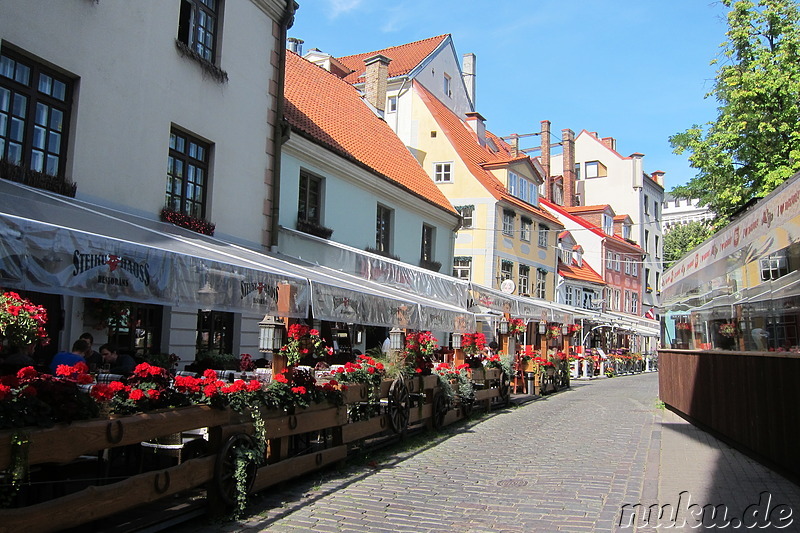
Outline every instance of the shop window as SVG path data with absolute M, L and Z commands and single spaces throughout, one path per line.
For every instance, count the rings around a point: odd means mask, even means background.
M 208 190 L 210 145 L 188 134 L 173 128 L 170 135 L 167 175 L 166 198 L 165 206 L 169 209 L 199 219 L 204 219 L 206 215 L 207 191 Z
M 198 312 L 197 321 L 197 334 L 196 347 L 198 354 L 208 355 L 221 354 L 229 354 L 233 353 L 233 332 L 234 314 L 229 312 L 207 311 L 202 310 Z
M 9 50 L 4 50 L 0 56 L 0 158 L 14 165 L 52 176 L 63 177 L 67 150 L 68 121 L 71 111 L 72 81 L 41 64 Z
M 96 322 L 100 326 L 107 329 L 109 343 L 117 347 L 118 351 L 126 353 L 138 358 L 160 352 L 161 331 L 162 323 L 162 307 L 157 305 L 95 299 L 87 300 L 85 311 L 87 318 Z

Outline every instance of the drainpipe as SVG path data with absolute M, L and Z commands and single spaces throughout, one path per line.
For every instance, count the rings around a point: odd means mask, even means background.
M 286 52 L 286 42 L 288 31 L 293 25 L 295 12 L 300 6 L 293 0 L 288 0 L 286 12 L 280 23 L 279 52 L 279 62 L 276 101 L 276 120 L 273 132 L 273 163 L 271 221 L 269 249 L 275 253 L 278 243 L 280 188 L 281 156 L 282 145 L 289 139 L 289 126 L 284 121 L 284 95 Z

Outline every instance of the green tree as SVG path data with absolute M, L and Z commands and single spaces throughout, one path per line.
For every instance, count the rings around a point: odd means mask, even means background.
M 714 88 L 705 98 L 714 96 L 719 103 L 717 120 L 702 127 L 698 125 L 669 138 L 675 154 L 689 153 L 689 163 L 699 173 L 686 184 L 674 188 L 671 193 L 677 197 L 697 198 L 717 215 L 717 223 L 724 223 L 739 208 L 754 197 L 763 197 L 800 169 L 800 14 L 796 0 L 723 0 L 723 4 L 729 8 L 727 41 L 721 44 L 723 65 L 717 70 Z
M 675 226 L 667 231 L 663 237 L 663 244 L 665 265 L 665 269 L 670 267 L 683 257 L 690 251 L 712 236 L 713 232 L 708 224 L 702 221 L 695 221 L 684 224 Z

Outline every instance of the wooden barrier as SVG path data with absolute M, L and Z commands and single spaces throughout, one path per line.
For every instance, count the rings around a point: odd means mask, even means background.
M 75 527 L 188 490 L 208 485 L 208 508 L 219 508 L 219 493 L 215 483 L 220 475 L 219 469 L 233 439 L 247 439 L 254 433 L 252 420 L 229 409 L 217 409 L 202 405 L 110 418 L 75 422 L 48 428 L 25 428 L 20 432 L 28 438 L 27 459 L 29 467 L 45 464 L 69 464 L 85 455 L 101 456 L 105 450 L 134 446 L 167 435 L 205 428 L 209 432 L 203 456 L 189 459 L 169 468 L 140 473 L 116 482 L 90 486 L 76 492 L 23 507 L 0 510 L 0 533 L 15 531 L 43 532 Z M 267 443 L 267 464 L 257 469 L 252 490 L 258 491 L 344 459 L 352 445 L 362 440 L 403 432 L 408 426 L 419 425 L 438 427 L 464 419 L 471 410 L 471 406 L 447 401 L 436 375 L 407 377 L 400 384 L 385 379 L 372 397 L 364 384 L 349 386 L 344 395 L 344 405 L 319 404 L 291 413 L 264 410 L 256 412 L 264 421 Z M 488 408 L 504 395 L 502 374 L 497 368 L 477 372 L 476 399 Z M 12 463 L 12 431 L 0 431 L 0 473 Z M 377 414 L 365 420 L 349 420 L 348 408 L 359 403 L 373 403 Z M 314 435 L 320 448 L 290 454 L 292 439 Z
M 675 350 L 659 350 L 659 391 L 661 400 L 671 408 L 687 416 L 690 420 L 708 428 L 733 444 L 799 477 L 800 465 L 797 461 L 797 452 L 800 448 L 800 390 L 795 381 L 800 372 L 800 354 L 789 353 Z

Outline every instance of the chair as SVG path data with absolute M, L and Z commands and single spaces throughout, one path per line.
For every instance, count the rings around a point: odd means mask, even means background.
M 198 429 L 174 433 L 152 439 L 148 441 L 140 442 L 143 449 L 142 459 L 140 463 L 140 471 L 142 470 L 145 453 L 150 452 L 154 455 L 175 458 L 179 464 L 184 460 L 202 455 L 205 451 L 208 437 L 208 432 L 207 428 L 198 428 Z
M 101 373 L 97 375 L 97 383 L 108 384 L 114 381 L 123 381 L 125 378 L 125 376 L 119 374 Z

